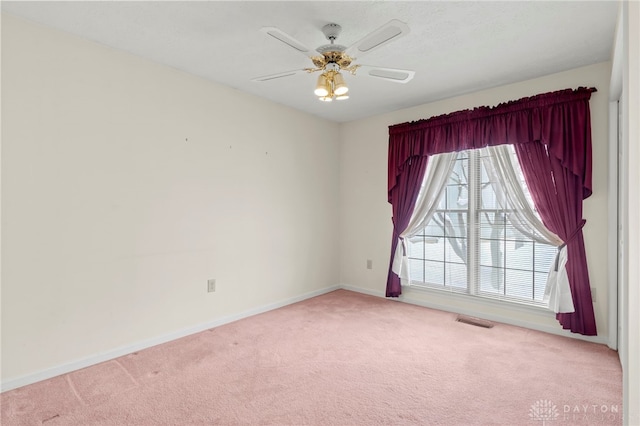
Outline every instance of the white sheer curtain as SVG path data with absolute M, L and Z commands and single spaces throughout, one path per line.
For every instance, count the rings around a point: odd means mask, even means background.
M 547 280 L 544 298 L 550 309 L 557 313 L 569 313 L 575 311 L 565 266 L 567 259 L 566 247 L 560 238 L 544 226 L 527 197 L 520 183 L 521 178 L 514 163 L 517 159 L 512 156 L 513 148 L 509 145 L 500 145 L 486 148 L 491 156 L 483 158 L 485 170 L 496 179 L 490 179 L 501 208 L 509 211 L 507 218 L 513 226 L 526 236 L 538 242 L 549 244 L 558 247 L 559 251 L 555 262 L 552 263 Z
M 405 241 L 419 233 L 431 219 L 439 203 L 443 191 L 451 174 L 457 156 L 457 152 L 449 153 L 434 155 L 429 157 L 427 168 L 420 193 L 417 200 L 411 219 L 407 228 L 400 236 L 394 257 L 392 269 L 400 278 L 401 284 L 405 286 L 410 285 L 411 279 L 410 275 L 409 260 L 407 256 L 407 248 Z

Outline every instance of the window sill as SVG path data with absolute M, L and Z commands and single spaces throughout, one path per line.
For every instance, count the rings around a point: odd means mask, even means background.
M 520 312 L 524 312 L 542 315 L 546 317 L 555 318 L 555 313 L 543 305 L 535 305 L 508 299 L 501 299 L 489 297 L 471 295 L 461 292 L 452 291 L 439 289 L 426 286 L 414 285 L 409 286 L 403 286 L 403 295 L 408 295 L 412 293 L 416 293 L 429 294 L 454 301 L 461 301 L 476 304 L 480 307 L 496 308 Z

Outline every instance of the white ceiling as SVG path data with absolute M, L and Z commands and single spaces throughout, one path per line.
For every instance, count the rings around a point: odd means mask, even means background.
M 229 1 L 55 2 L 18 2 L 2 1 L 2 11 L 66 31 L 205 78 L 336 122 L 344 122 L 422 104 L 444 98 L 519 81 L 608 60 L 611 56 L 618 8 L 618 1 L 514 1 L 510 2 L 476 1 L 453 2 L 419 1 L 330 1 L 268 2 Z M 317 76 L 303 73 L 294 76 L 263 82 L 250 81 L 255 77 L 313 66 L 311 60 L 259 30 L 266 26 L 276 27 L 313 49 L 328 42 L 320 30 L 326 23 L 338 23 L 344 28 L 336 43 L 349 46 L 392 19 L 398 19 L 410 25 L 409 34 L 371 52 L 356 63 L 392 68 L 410 69 L 416 72 L 415 78 L 406 84 L 383 81 L 363 74 L 345 75 L 351 96 L 347 101 L 322 103 L 312 94 Z

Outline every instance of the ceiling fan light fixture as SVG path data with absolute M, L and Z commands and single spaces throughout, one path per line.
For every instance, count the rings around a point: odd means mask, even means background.
M 336 73 L 333 79 L 334 87 L 334 93 L 338 96 L 345 95 L 349 90 L 342 75 L 340 73 Z
M 326 76 L 323 72 L 318 78 L 317 84 L 315 89 L 314 92 L 315 95 L 321 97 L 325 97 L 329 95 L 330 91 L 330 84 L 326 77 Z
M 336 100 L 344 100 L 349 99 L 349 95 L 347 94 L 342 94 L 344 95 L 340 95 L 336 96 Z
M 321 101 L 326 102 L 330 102 L 334 99 L 330 96 L 325 96 L 317 98 Z

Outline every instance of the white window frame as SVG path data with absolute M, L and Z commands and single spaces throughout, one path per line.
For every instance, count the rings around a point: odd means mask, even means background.
M 478 186 L 480 182 L 477 176 L 481 169 L 481 159 L 477 150 L 467 150 L 469 154 L 469 164 L 467 182 L 468 203 L 466 212 L 467 224 L 467 284 L 466 289 L 445 285 L 431 283 L 424 281 L 419 281 L 412 278 L 410 284 L 412 288 L 423 290 L 433 290 L 439 292 L 451 293 L 480 300 L 494 301 L 502 305 L 509 304 L 548 311 L 548 304 L 541 300 L 535 300 L 536 295 L 535 288 L 535 278 L 533 282 L 532 299 L 521 298 L 516 296 L 509 296 L 483 291 L 479 288 L 479 282 L 478 278 L 480 269 L 479 254 L 480 247 L 477 243 L 480 233 L 480 229 L 477 225 L 479 216 L 486 209 L 480 210 L 476 209 L 480 200 L 481 190 Z M 435 213 L 454 211 L 454 210 L 446 208 L 444 210 L 438 209 Z M 409 262 L 416 258 L 412 256 L 409 250 Z M 529 239 L 534 245 L 542 243 Z M 428 260 L 424 252 L 421 260 Z M 532 267 L 535 268 L 535 261 Z M 507 284 L 505 281 L 505 290 Z M 530 272 L 534 273 L 535 269 Z

